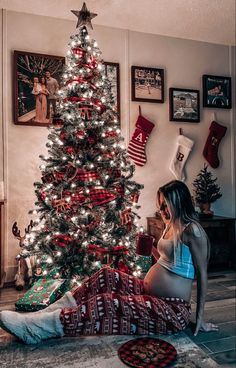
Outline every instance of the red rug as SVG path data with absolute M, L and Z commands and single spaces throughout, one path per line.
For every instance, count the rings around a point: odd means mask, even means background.
M 138 368 L 158 368 L 167 367 L 168 365 L 176 360 L 177 354 L 176 350 L 173 345 L 163 340 L 149 337 L 140 338 L 128 341 L 119 348 L 118 353 L 119 358 L 127 365 L 131 367 Z

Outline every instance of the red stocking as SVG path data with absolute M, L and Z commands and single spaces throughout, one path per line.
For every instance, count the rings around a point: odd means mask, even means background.
M 218 123 L 214 121 L 213 121 L 209 129 L 210 131 L 203 151 L 203 155 L 208 162 L 211 166 L 212 168 L 216 168 L 219 166 L 218 149 L 220 143 L 226 132 L 227 128 L 227 127 L 223 126 Z
M 135 125 L 137 127 L 136 128 L 130 141 L 128 146 L 128 150 L 127 150 L 130 157 L 134 162 L 135 164 L 139 166 L 143 166 L 146 162 L 146 157 L 145 148 L 147 140 L 154 126 L 154 124 L 146 119 L 141 115 L 140 114 Z

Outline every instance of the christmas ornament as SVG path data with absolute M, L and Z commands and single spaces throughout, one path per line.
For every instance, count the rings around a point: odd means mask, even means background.
M 218 152 L 219 146 L 222 139 L 226 133 L 227 129 L 228 128 L 220 124 L 215 121 L 213 121 L 210 126 L 209 130 L 210 130 L 207 140 L 204 147 L 203 154 L 203 155 L 208 162 L 211 166 L 212 168 L 216 168 L 219 167 L 220 161 L 219 162 Z
M 80 11 L 72 10 L 71 11 L 78 19 L 77 23 L 76 28 L 84 26 L 87 26 L 93 29 L 92 25 L 91 20 L 97 16 L 98 15 L 94 13 L 90 13 L 87 8 L 86 3 L 84 2 L 82 7 Z
M 53 236 L 52 240 L 52 244 L 62 247 L 67 247 L 69 243 L 71 243 L 73 240 L 73 238 L 69 236 L 65 235 L 57 235 Z
M 126 209 L 120 213 L 121 226 L 122 225 L 128 225 L 132 224 L 133 219 L 131 211 L 131 208 L 127 208 L 129 209 Z
M 189 155 L 191 151 L 194 144 L 194 141 L 183 135 L 179 135 L 177 138 L 177 141 L 175 153 L 173 159 L 171 160 L 170 167 L 170 171 L 173 173 L 177 180 L 185 181 L 185 175 L 183 171 Z
M 71 208 L 71 204 L 70 204 L 63 198 L 59 198 L 61 199 L 56 199 L 52 200 L 52 205 L 56 210 L 58 212 L 63 212 L 69 210 Z
M 154 124 L 142 116 L 140 114 L 135 125 L 136 127 L 130 142 L 127 150 L 130 157 L 134 162 L 136 165 L 140 166 L 144 166 L 147 160 L 146 158 L 146 154 L 145 150 L 147 141 L 150 134 L 154 126 Z
M 56 179 L 56 178 L 53 173 L 47 173 L 47 174 L 45 173 L 42 177 L 41 179 L 43 183 L 53 183 Z

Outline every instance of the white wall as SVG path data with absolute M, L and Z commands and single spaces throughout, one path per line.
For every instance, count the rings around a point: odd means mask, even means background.
M 96 26 L 91 34 L 96 39 L 103 54 L 103 58 L 107 61 L 120 63 L 121 81 L 121 109 L 122 131 L 127 143 L 132 133 L 138 113 L 138 102 L 131 102 L 130 93 L 130 65 L 157 67 L 165 68 L 165 104 L 141 103 L 143 115 L 155 123 L 155 127 L 149 139 L 147 146 L 147 164 L 142 168 L 136 168 L 135 179 L 144 184 L 145 188 L 140 198 L 142 223 L 146 225 L 146 217 L 155 214 L 155 198 L 157 187 L 174 178 L 168 168 L 172 156 L 179 126 L 183 128 L 184 134 L 195 141 L 195 145 L 186 166 L 187 178 L 186 182 L 190 187 L 193 180 L 204 162 L 202 155 L 202 150 L 208 134 L 208 129 L 212 119 L 212 109 L 201 109 L 201 123 L 195 124 L 169 122 L 168 105 L 168 87 L 183 87 L 201 90 L 201 74 L 229 75 L 229 48 L 225 46 L 140 33 L 104 27 Z M 35 200 L 33 182 L 40 179 L 40 172 L 38 168 L 40 161 L 38 155 L 46 153 L 47 129 L 42 127 L 30 127 L 13 125 L 13 98 L 12 94 L 13 50 L 27 51 L 64 56 L 70 35 L 75 33 L 75 22 L 65 20 L 13 12 L 4 12 L 5 23 L 3 29 L 6 42 L 3 55 L 3 65 L 7 66 L 3 81 L 4 93 L 4 107 L 6 111 L 6 116 L 3 122 L 5 131 L 5 156 L 4 173 L 7 180 L 7 201 L 5 219 L 6 223 L 5 234 L 4 252 L 5 268 L 7 272 L 7 281 L 12 280 L 15 270 L 15 262 L 14 258 L 18 251 L 17 242 L 11 234 L 12 223 L 16 220 L 22 231 L 29 221 L 28 210 L 33 208 Z M 217 121 L 228 127 L 227 133 L 220 146 L 220 168 L 211 171 L 217 176 L 223 192 L 223 198 L 218 200 L 213 208 L 216 214 L 231 216 L 236 212 L 232 200 L 235 190 L 233 186 L 233 169 L 232 165 L 233 151 L 231 135 L 232 121 L 232 115 L 230 111 L 217 109 Z M 0 171 L 3 164 L 1 154 Z

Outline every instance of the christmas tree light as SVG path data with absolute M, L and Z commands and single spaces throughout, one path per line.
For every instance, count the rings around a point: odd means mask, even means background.
M 101 54 L 96 41 L 90 38 L 86 26 L 91 24 L 91 20 L 95 15 L 82 8 L 81 12 L 73 11 L 78 17 L 79 32 L 70 38 L 67 54 L 67 62 L 62 76 L 63 86 L 60 91 L 60 100 L 57 108 L 58 114 L 54 117 L 47 141 L 48 156 L 39 156 L 43 162 L 40 166 L 43 181 L 34 183 L 37 199 L 36 208 L 31 212 L 39 217 L 34 223 L 33 238 L 26 239 L 25 247 L 29 254 L 37 256 L 37 270 L 41 266 L 43 275 L 50 275 L 51 271 L 56 269 L 58 277 L 70 279 L 80 283 L 83 279 L 96 271 L 105 264 L 118 268 L 126 272 L 134 272 L 135 276 L 140 276 L 140 268 L 136 266 L 135 239 L 139 229 L 137 223 L 138 214 L 133 210 L 138 208 L 138 196 L 143 186 L 133 181 L 134 167 L 129 158 L 123 143 L 110 83 L 105 75 Z

